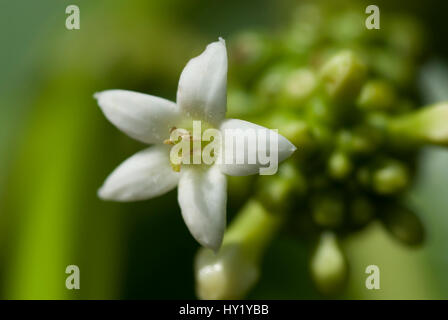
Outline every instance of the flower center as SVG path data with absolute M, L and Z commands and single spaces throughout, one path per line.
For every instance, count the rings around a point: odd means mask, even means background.
M 193 129 L 189 130 L 182 128 L 171 127 L 169 131 L 171 137 L 163 142 L 163 143 L 172 146 L 170 153 L 170 163 L 174 171 L 179 172 L 182 165 L 196 165 L 201 164 L 210 165 L 214 163 L 216 159 L 216 152 L 220 145 L 220 131 L 215 129 L 209 128 L 202 132 L 201 121 L 193 121 Z

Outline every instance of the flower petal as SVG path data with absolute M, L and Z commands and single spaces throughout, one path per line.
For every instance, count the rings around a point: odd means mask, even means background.
M 161 142 L 165 139 L 169 137 L 169 129 L 177 123 L 180 116 L 180 111 L 175 103 L 161 98 L 131 91 L 121 90 L 107 90 L 95 94 L 98 103 L 107 119 L 122 131 L 135 139 L 148 144 Z
M 267 174 L 274 174 L 277 170 L 277 165 L 291 155 L 297 148 L 286 138 L 272 130 L 246 121 L 235 119 L 227 119 L 220 126 L 223 142 L 219 160 L 219 165 L 223 173 L 233 176 L 244 176 L 258 173 Z M 269 162 L 260 160 L 261 155 L 267 157 Z M 274 142 L 271 138 L 277 139 L 277 149 L 276 151 Z M 237 141 L 240 141 L 243 147 L 239 150 Z M 277 163 L 274 162 L 275 158 L 273 152 L 277 152 Z M 265 140 L 259 141 L 260 137 L 265 137 Z M 267 167 L 272 165 L 272 169 L 268 170 Z
M 98 192 L 99 197 L 104 200 L 123 201 L 123 202 L 130 201 L 146 200 L 163 194 L 171 190 L 177 185 L 180 175 L 172 170 L 169 160 L 169 146 L 157 145 L 141 151 L 137 153 L 125 161 L 117 168 L 112 172 Z
M 181 169 L 181 176 L 178 189 L 178 199 L 184 220 L 194 238 L 203 246 L 217 251 L 221 245 L 226 223 L 227 182 L 226 178 L 220 171 L 218 167 L 203 168 L 203 166 L 195 167 L 192 166 Z
M 184 69 L 180 77 L 177 95 L 177 102 L 181 109 L 182 109 L 193 118 L 204 120 L 214 125 L 218 125 L 225 117 L 227 101 L 227 53 L 224 39 L 209 44 L 204 52 L 197 57 L 190 60 Z

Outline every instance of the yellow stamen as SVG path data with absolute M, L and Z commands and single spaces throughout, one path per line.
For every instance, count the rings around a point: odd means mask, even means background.
M 173 171 L 178 172 L 180 172 L 181 168 L 181 164 L 175 164 L 171 162 L 170 161 L 171 166 L 173 170 Z

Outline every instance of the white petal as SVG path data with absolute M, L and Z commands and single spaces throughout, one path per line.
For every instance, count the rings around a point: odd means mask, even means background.
M 176 125 L 180 116 L 180 111 L 175 103 L 161 98 L 131 91 L 121 90 L 108 90 L 94 94 L 98 103 L 107 119 L 118 128 L 133 138 L 148 144 L 160 142 L 169 137 L 169 132 L 170 128 Z
M 177 185 L 180 175 L 172 170 L 169 160 L 169 147 L 164 145 L 157 145 L 141 151 L 137 153 L 125 161 L 117 168 L 112 172 L 98 192 L 99 197 L 104 200 L 123 201 L 123 202 L 130 201 L 146 200 L 163 194 L 171 190 Z
M 260 173 L 260 168 L 268 168 L 271 164 L 275 169 L 271 174 L 275 173 L 277 168 L 275 163 L 274 151 L 278 156 L 277 160 L 277 165 L 290 156 L 297 148 L 286 138 L 270 129 L 246 121 L 235 119 L 227 119 L 222 124 L 220 128 L 221 130 L 223 142 L 219 161 L 221 170 L 225 174 L 233 176 L 242 176 Z M 260 162 L 259 155 L 265 155 L 269 157 L 268 164 Z M 245 139 L 240 141 L 244 148 L 238 152 L 237 149 L 237 139 Z M 259 135 L 266 137 L 264 143 L 259 143 Z M 277 151 L 275 145 L 270 137 L 275 137 L 277 141 Z M 239 156 L 242 163 L 238 162 Z
M 184 220 L 194 238 L 203 246 L 217 251 L 221 245 L 226 223 L 226 209 L 227 193 L 226 195 L 227 183 L 226 178 L 220 171 L 218 167 L 214 166 L 207 168 L 200 166 L 195 167 L 186 167 L 181 169 L 181 176 L 178 189 L 178 199 Z
M 180 77 L 177 95 L 177 102 L 182 109 L 193 118 L 204 120 L 214 125 L 218 125 L 225 117 L 227 101 L 227 53 L 224 39 L 220 39 L 219 41 L 209 44 L 204 52 L 199 56 L 190 60 L 184 69 Z

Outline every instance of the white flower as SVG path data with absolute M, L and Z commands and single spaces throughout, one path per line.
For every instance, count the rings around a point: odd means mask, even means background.
M 225 175 L 246 175 L 255 173 L 260 166 L 256 164 L 221 165 L 217 163 L 211 165 L 199 164 L 182 165 L 180 172 L 174 171 L 170 161 L 170 146 L 162 144 L 168 139 L 173 128 L 191 128 L 192 120 L 199 120 L 207 126 L 218 129 L 229 128 L 264 128 L 245 121 L 233 119 L 225 120 L 227 80 L 227 54 L 224 40 L 209 44 L 201 55 L 189 61 L 180 77 L 177 94 L 177 103 L 153 96 L 125 90 L 109 90 L 95 94 L 99 105 L 109 121 L 131 137 L 145 143 L 155 145 L 139 152 L 125 161 L 108 177 L 98 193 L 103 200 L 126 201 L 146 200 L 163 194 L 178 186 L 178 200 L 185 223 L 196 240 L 205 247 L 218 250 L 221 244 L 226 223 L 226 190 L 227 184 Z M 283 136 L 277 134 L 279 162 L 290 156 L 296 148 Z

